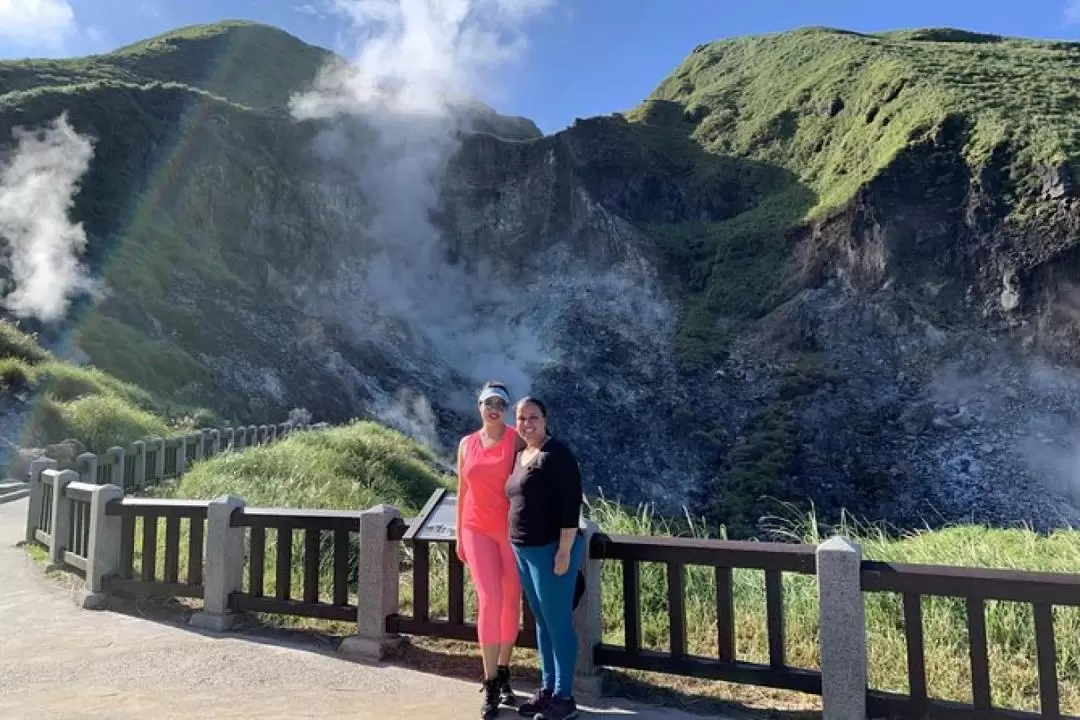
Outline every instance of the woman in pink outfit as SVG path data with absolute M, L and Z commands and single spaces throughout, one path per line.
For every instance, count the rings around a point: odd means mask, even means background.
M 467 566 L 478 596 L 478 640 L 482 651 L 484 675 L 484 698 L 481 710 L 483 720 L 495 717 L 501 704 L 513 706 L 516 700 L 509 683 L 509 665 L 511 652 L 517 638 L 521 618 L 522 594 L 516 559 L 509 541 L 509 502 L 505 488 L 516 454 L 524 444 L 515 429 L 505 424 L 505 415 L 511 403 L 509 392 L 503 384 L 488 381 L 477 399 L 483 427 L 461 439 L 458 446 L 457 556 Z

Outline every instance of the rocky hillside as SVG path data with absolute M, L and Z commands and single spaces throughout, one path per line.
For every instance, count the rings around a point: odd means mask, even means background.
M 934 30 L 868 36 L 819 28 L 700 46 L 640 107 L 542 137 L 530 122 L 471 106 L 455 118 L 450 154 L 430 188 L 373 151 L 372 123 L 291 115 L 290 98 L 308 89 L 330 56 L 273 28 L 237 23 L 181 30 L 107 55 L 71 61 L 0 63 L 0 139 L 16 126 L 39 127 L 65 112 L 72 126 L 97 143 L 72 213 L 88 231 L 87 261 L 107 291 L 77 305 L 69 321 L 39 328 L 57 352 L 86 361 L 179 404 L 209 407 L 227 419 L 257 423 L 305 406 L 321 421 L 375 417 L 408 430 L 443 451 L 472 423 L 471 395 L 492 375 L 549 400 L 553 429 L 578 447 L 592 491 L 689 508 L 746 535 L 785 502 L 906 524 L 952 520 L 1049 525 L 1080 520 L 1073 501 L 1080 378 L 1074 371 L 1077 342 L 1076 262 L 1079 46 Z

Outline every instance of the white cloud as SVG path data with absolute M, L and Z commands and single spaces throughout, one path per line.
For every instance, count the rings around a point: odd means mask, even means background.
M 1067 0 L 1064 10 L 1064 20 L 1066 24 L 1076 24 L 1080 23 L 1080 0 Z
M 312 3 L 306 3 L 304 4 L 292 6 L 292 10 L 299 13 L 323 19 L 327 17 L 326 13 L 314 4 Z
M 61 47 L 66 39 L 76 30 L 75 11 L 67 0 L 0 0 L 0 40 L 13 41 L 21 45 L 54 49 Z
M 101 46 L 107 43 L 107 35 L 99 26 L 92 25 L 85 28 L 85 35 L 88 40 L 96 46 Z

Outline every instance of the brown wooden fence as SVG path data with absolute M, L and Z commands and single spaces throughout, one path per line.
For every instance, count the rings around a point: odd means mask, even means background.
M 814 670 L 788 667 L 784 647 L 783 572 L 813 575 L 815 571 L 815 547 L 807 545 L 738 542 L 655 537 L 611 536 L 596 534 L 590 545 L 590 559 L 621 561 L 624 629 L 625 639 L 622 648 L 603 644 L 596 649 L 595 660 L 598 665 L 635 669 L 793 690 L 821 694 L 821 674 Z M 766 591 L 766 611 L 769 651 L 769 665 L 742 662 L 736 657 L 733 570 L 739 568 L 764 570 Z M 711 567 L 715 574 L 718 636 L 716 655 L 711 658 L 687 654 L 685 608 L 685 571 L 691 565 Z M 639 566 L 643 561 L 666 564 L 669 617 L 670 652 L 664 653 L 641 649 Z
M 1052 612 L 1053 606 L 1080 606 L 1080 576 L 1075 575 L 863 561 L 860 583 L 864 592 L 892 592 L 902 594 L 904 625 L 908 661 L 909 695 L 870 692 L 868 699 L 868 710 L 890 717 L 991 718 L 1060 718 L 1057 664 Z M 992 600 L 1028 603 L 1033 606 L 1037 658 L 1040 713 L 1031 713 L 992 707 L 991 682 L 986 626 L 986 602 Z M 924 596 L 957 597 L 965 600 L 970 652 L 973 703 L 969 705 L 928 698 L 923 633 L 922 600 Z
M 120 571 L 105 582 L 108 592 L 127 592 L 157 596 L 203 598 L 203 574 L 205 531 L 208 502 L 187 500 L 163 500 L 125 497 L 121 500 L 112 502 L 105 508 L 106 515 L 121 517 Z M 187 547 L 181 547 L 181 522 L 187 523 Z M 164 543 L 159 543 L 159 525 L 163 519 L 165 526 Z M 182 551 L 186 572 L 182 580 L 180 574 Z M 159 550 L 163 551 L 163 563 L 159 572 L 158 563 Z M 140 538 L 136 538 L 136 524 L 141 524 Z M 136 559 L 139 568 L 136 575 Z
M 407 541 L 412 550 L 412 557 L 405 569 L 411 573 L 411 614 L 400 612 L 387 618 L 386 632 L 470 641 L 476 641 L 477 636 L 476 623 L 466 618 L 466 575 L 464 567 L 457 557 L 455 542 Z M 434 546 L 444 546 L 440 549 L 445 553 L 447 565 L 447 619 L 431 617 L 431 554 Z M 522 624 L 517 641 L 518 646 L 536 649 L 535 621 L 527 603 L 522 599 Z M 401 540 L 407 527 L 407 522 L 398 519 L 389 526 L 387 535 L 389 540 Z
M 784 647 L 784 573 L 817 574 L 816 546 L 595 534 L 589 546 L 590 560 L 620 564 L 624 637 L 621 645 L 597 644 L 594 653 L 595 664 L 822 694 L 824 678 L 820 670 L 789 666 Z M 851 592 L 900 594 L 907 647 L 909 688 L 906 695 L 868 690 L 867 709 L 873 717 L 1010 718 L 1061 718 L 1052 607 L 1080 605 L 1080 575 L 865 562 L 852 564 Z M 362 512 L 239 508 L 230 515 L 229 527 L 247 529 L 247 576 L 240 591 L 229 596 L 230 609 L 355 622 L 363 594 L 357 597 L 356 552 Z M 203 571 L 208 502 L 125 498 L 108 503 L 104 514 L 121 517 L 120 570 L 105 582 L 107 590 L 169 596 L 204 597 Z M 411 575 L 411 611 L 387 615 L 384 628 L 390 632 L 475 641 L 476 629 L 466 609 L 466 575 L 452 543 L 444 543 L 446 573 L 433 573 L 432 542 L 410 542 L 412 553 L 402 552 L 401 569 Z M 993 707 L 985 612 L 988 600 L 1027 603 L 1033 605 L 1040 711 L 1035 713 Z M 927 596 L 958 597 L 966 602 L 973 698 L 970 704 L 943 701 L 928 696 L 923 636 L 922 598 Z M 733 570 L 752 569 L 764 573 L 768 663 L 741 661 L 736 653 Z M 715 652 L 704 657 L 687 651 L 685 577 L 689 566 L 709 567 L 715 578 L 717 633 Z M 640 564 L 657 562 L 666 566 L 669 650 L 662 652 L 642 648 Z M 67 546 L 74 561 L 86 557 L 90 529 L 74 506 L 88 500 L 77 486 L 63 496 L 73 503 Z M 40 493 L 40 507 L 29 510 L 36 538 L 46 543 L 50 538 L 51 479 L 46 479 Z M 432 577 L 446 577 L 447 618 L 432 618 Z M 520 645 L 536 647 L 532 616 L 525 613 Z M 393 542 L 402 542 L 407 521 L 390 521 L 384 537 Z
M 343 621 L 356 621 L 358 605 L 350 599 L 350 590 L 355 591 L 357 584 L 355 557 L 360 517 L 360 512 L 284 509 L 266 509 L 241 507 L 232 512 L 230 526 L 249 528 L 248 572 L 244 590 L 230 596 L 230 608 L 236 611 L 253 611 Z M 301 597 L 293 597 L 294 539 L 297 532 L 302 536 Z M 273 532 L 273 595 L 266 595 L 267 530 Z M 320 587 L 324 569 L 330 569 L 331 588 Z

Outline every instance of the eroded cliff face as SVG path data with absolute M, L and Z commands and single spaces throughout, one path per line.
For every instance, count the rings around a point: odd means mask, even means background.
M 1011 524 L 1022 522 L 1045 528 L 1078 520 L 1075 500 L 1080 481 L 1076 355 L 1077 203 L 1067 167 L 1047 169 L 1037 188 L 1016 187 L 1005 175 L 1010 147 L 998 147 L 990 166 L 974 174 L 963 157 L 965 123 L 952 117 L 927 139 L 904 151 L 842 211 L 804 228 L 792 239 L 786 301 L 744 330 L 707 393 L 717 418 L 749 417 L 749 423 L 721 422 L 717 433 L 733 441 L 717 450 L 716 461 L 730 468 L 731 447 L 755 442 L 754 414 L 769 413 L 772 430 L 785 436 L 780 492 L 813 499 L 819 508 L 847 507 L 859 514 L 904 525 L 965 521 Z M 1008 217 L 1008 203 L 1025 191 L 1039 194 L 1038 216 L 1021 220 Z M 721 498 L 732 489 L 723 476 L 711 487 Z

